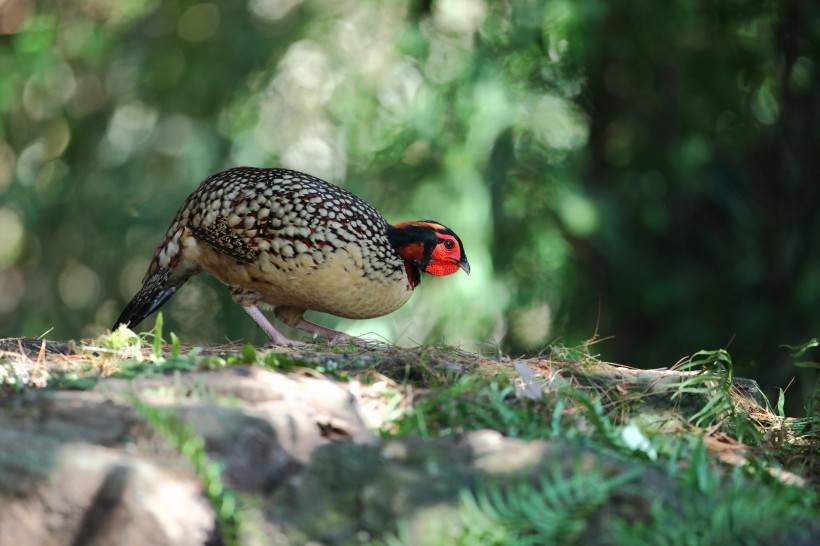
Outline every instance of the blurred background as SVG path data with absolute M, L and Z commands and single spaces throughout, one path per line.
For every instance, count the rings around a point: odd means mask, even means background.
M 371 333 L 400 344 L 432 342 L 519 355 L 537 354 L 553 341 L 574 346 L 595 338 L 591 351 L 604 359 L 644 367 L 667 366 L 700 349 L 728 348 L 740 374 L 760 380 L 770 398 L 796 378 L 787 395 L 795 413 L 809 396 L 814 376 L 797 368 L 784 344 L 801 344 L 820 334 L 820 159 L 820 71 L 820 3 L 812 0 L 755 1 L 497 0 L 380 1 L 372 0 L 253 0 L 234 2 L 85 0 L 67 1 L 0 0 L 0 336 L 90 337 L 104 332 L 137 290 L 155 248 L 184 198 L 209 174 L 235 165 L 280 166 L 306 171 L 347 188 L 375 205 L 391 221 L 433 218 L 453 228 L 464 240 L 473 274 L 425 280 L 409 304 L 388 318 L 358 322 L 313 318 L 353 334 Z M 188 343 L 220 343 L 229 338 L 262 343 L 266 338 L 214 279 L 202 277 L 190 281 L 164 308 L 167 326 Z

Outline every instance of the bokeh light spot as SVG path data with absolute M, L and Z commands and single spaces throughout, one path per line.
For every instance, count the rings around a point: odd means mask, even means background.
M 24 231 L 21 219 L 15 211 L 9 208 L 0 208 L 0 242 L 0 267 L 8 265 L 16 259 L 20 252 L 22 245 Z
M 59 110 L 73 95 L 76 85 L 76 81 L 72 68 L 66 63 L 57 63 L 40 75 L 34 75 L 27 80 L 23 89 L 23 105 L 28 115 L 34 119 L 45 119 L 55 116 Z
M 141 287 L 149 262 L 143 257 L 137 257 L 129 260 L 123 268 L 119 277 L 119 284 L 120 292 L 126 297 L 131 297 Z
M 267 22 L 274 22 L 288 15 L 294 8 L 302 3 L 302 0 L 251 0 L 249 3 L 249 10 L 254 17 Z
M 208 3 L 202 3 L 189 7 L 180 18 L 178 26 L 178 33 L 180 37 L 188 41 L 195 42 L 205 41 L 213 36 L 218 28 L 220 23 L 220 16 L 218 7 L 214 4 Z
M 521 122 L 532 130 L 537 139 L 550 148 L 570 150 L 576 149 L 586 144 L 588 137 L 588 125 L 584 116 L 577 107 L 565 99 L 551 95 L 536 96 L 524 109 Z
M 111 119 L 106 137 L 101 144 L 100 151 L 98 155 L 102 163 L 107 166 L 116 166 L 127 160 L 136 149 L 145 144 L 152 135 L 158 116 L 157 111 L 139 102 L 132 102 L 118 108 Z
M 0 3 L 0 34 L 13 34 L 19 31 L 24 22 L 31 16 L 34 10 L 33 2 L 29 0 L 7 0 Z
M 777 99 L 767 85 L 762 85 L 755 94 L 751 105 L 752 113 L 759 122 L 765 125 L 770 125 L 776 122 L 779 116 L 779 105 Z
M 25 293 L 25 278 L 20 268 L 12 267 L 0 271 L 0 314 L 5 314 L 15 311 L 22 299 Z
M 596 210 L 592 203 L 582 195 L 573 193 L 564 197 L 560 205 L 559 212 L 561 219 L 568 230 L 576 236 L 589 236 L 596 230 L 598 223 L 598 215 Z
M 550 305 L 547 303 L 537 303 L 529 308 L 521 309 L 516 309 L 511 313 L 510 326 L 510 332 L 516 339 L 519 343 L 528 348 L 534 348 L 544 344 L 548 339 L 550 332 L 551 318 L 552 314 Z
M 434 20 L 437 26 L 445 31 L 462 33 L 466 34 L 475 32 L 483 22 L 486 15 L 486 7 L 483 0 L 441 0 L 434 3 Z
M 321 130 L 313 134 L 307 134 L 288 148 L 282 155 L 281 162 L 282 166 L 292 169 L 307 172 L 326 180 L 331 181 L 343 180 L 345 175 L 346 157 L 343 151 L 338 146 L 334 146 Z
M 811 59 L 804 57 L 798 57 L 794 62 L 789 77 L 789 85 L 794 91 L 806 92 L 810 90 L 812 83 L 815 66 Z
M 105 103 L 107 95 L 104 85 L 98 76 L 93 73 L 89 73 L 78 78 L 74 93 L 68 107 L 69 112 L 78 117 L 84 117 L 100 109 Z
M 68 308 L 77 310 L 88 307 L 95 303 L 100 293 L 100 282 L 99 278 L 95 272 L 87 266 L 77 263 L 72 262 L 67 265 L 60 274 L 58 280 L 58 288 L 59 294 L 62 300 Z
M 191 121 L 186 116 L 180 115 L 173 115 L 163 119 L 158 126 L 153 143 L 156 150 L 160 153 L 171 156 L 181 155 L 185 145 L 194 132 Z
M 14 149 L 5 142 L 0 141 L 0 195 L 2 195 L 8 186 L 10 182 L 15 169 L 16 159 Z

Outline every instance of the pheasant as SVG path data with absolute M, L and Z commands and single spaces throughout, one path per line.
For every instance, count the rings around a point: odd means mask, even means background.
M 351 338 L 347 335 L 310 322 L 302 317 L 308 309 L 351 319 L 371 318 L 385 315 L 404 305 L 420 282 L 422 271 L 437 276 L 453 275 L 459 268 L 471 272 L 460 238 L 450 228 L 431 220 L 411 221 L 392 225 L 370 204 L 347 191 L 315 177 L 294 170 L 238 167 L 207 177 L 185 201 L 156 250 L 142 285 L 113 326 L 134 326 L 161 307 L 190 277 L 204 270 L 229 286 L 233 298 L 277 345 L 301 345 L 278 331 L 258 308 L 260 302 L 273 307 L 277 320 L 337 342 Z

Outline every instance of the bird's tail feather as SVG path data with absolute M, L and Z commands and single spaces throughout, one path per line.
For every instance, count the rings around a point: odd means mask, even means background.
M 115 322 L 112 330 L 116 330 L 121 325 L 134 326 L 161 307 L 187 279 L 169 286 L 168 281 L 171 272 L 171 268 L 164 268 L 159 270 L 145 282 L 143 286 L 132 299 Z

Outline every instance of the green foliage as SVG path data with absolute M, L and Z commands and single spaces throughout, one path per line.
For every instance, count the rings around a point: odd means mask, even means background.
M 492 481 L 462 493 L 455 513 L 439 510 L 400 522 L 398 534 L 385 538 L 385 546 L 452 544 L 456 545 L 627 544 L 709 545 L 738 544 L 760 545 L 808 540 L 816 521 L 816 494 L 774 482 L 766 484 L 739 471 L 727 476 L 711 467 L 705 457 L 693 459 L 689 473 L 673 473 L 680 481 L 676 495 L 652 496 L 639 481 L 645 471 L 639 468 L 614 476 L 597 466 L 588 467 L 577 461 L 568 476 L 555 469 L 539 477 L 535 484 L 520 480 L 505 482 Z M 619 503 L 629 497 L 632 508 L 628 510 L 619 509 Z
M 814 370 L 814 389 L 806 407 L 806 415 L 805 419 L 799 421 L 802 425 L 800 432 L 805 439 L 813 445 L 820 445 L 820 362 L 800 360 L 801 361 L 795 362 L 795 366 Z M 813 337 L 810 341 L 798 346 L 785 345 L 791 351 L 794 358 L 803 358 L 806 353 L 820 345 L 820 339 Z M 820 461 L 813 457 L 809 463 L 811 472 L 817 473 L 820 472 Z M 780 400 L 778 400 L 778 412 L 781 405 Z
M 584 468 L 578 462 L 569 476 L 564 476 L 558 469 L 540 476 L 536 485 L 520 480 L 504 485 L 494 482 L 479 486 L 475 492 L 463 491 L 460 497 L 456 514 L 425 514 L 424 533 L 420 535 L 406 522 L 400 524 L 398 535 L 386 538 L 384 546 L 450 544 L 464 546 L 478 544 L 490 546 L 533 546 L 547 544 L 580 544 L 590 528 L 590 521 L 599 518 L 613 495 L 625 487 L 638 476 L 637 471 L 609 477 L 600 467 Z
M 691 357 L 687 363 L 677 368 L 680 371 L 696 370 L 698 374 L 689 379 L 684 381 L 679 385 L 675 396 L 679 397 L 685 394 L 691 394 L 702 395 L 705 402 L 703 407 L 689 418 L 699 427 L 708 427 L 727 419 L 734 411 L 734 403 L 731 397 L 733 370 L 731 358 L 724 349 L 714 351 L 700 351 Z
M 673 398 L 680 398 L 687 394 L 699 397 L 703 405 L 689 418 L 697 427 L 706 428 L 716 425 L 728 425 L 739 441 L 750 441 L 756 444 L 760 438 L 760 433 L 745 413 L 736 410 L 732 394 L 734 373 L 732 359 L 727 351 L 722 349 L 713 351 L 699 351 L 692 356 L 688 362 L 677 368 L 680 371 L 697 371 L 696 375 L 680 383 Z
M 170 335 L 172 347 L 171 350 L 171 359 L 177 359 L 181 357 L 181 343 L 179 337 L 175 333 L 171 332 Z
M 187 458 L 202 483 L 204 493 L 215 513 L 222 543 L 228 546 L 239 546 L 241 516 L 238 510 L 238 497 L 233 491 L 224 485 L 221 479 L 222 464 L 212 461 L 207 455 L 204 439 L 195 433 L 191 426 L 181 420 L 177 412 L 172 409 L 154 407 L 134 396 L 133 401 L 135 410 L 144 419 L 160 434 Z
M 132 379 L 158 373 L 167 373 L 175 371 L 188 371 L 197 369 L 200 349 L 193 349 L 185 355 L 181 355 L 181 344 L 179 339 L 173 332 L 168 336 L 172 339 L 170 358 L 166 358 L 163 354 L 163 326 L 164 322 L 162 311 L 156 317 L 153 331 L 138 335 L 123 326 L 109 336 L 104 335 L 99 338 L 104 346 L 114 346 L 115 356 L 121 359 L 115 376 Z M 148 358 L 144 358 L 142 351 L 142 346 L 145 339 L 151 339 L 151 353 Z M 120 338 L 126 340 L 129 344 L 117 347 L 121 343 Z M 125 359 L 129 357 L 134 359 Z
M 163 320 L 163 316 L 162 312 L 158 312 L 155 321 L 153 340 L 153 351 L 152 355 L 154 360 L 158 361 L 162 359 L 162 348 L 163 340 L 162 336 Z
M 255 348 L 250 344 L 245 344 L 242 349 L 240 353 L 240 359 L 243 364 L 255 364 L 257 361 L 257 354 Z
M 697 481 L 683 481 L 678 498 L 674 500 L 660 499 L 651 505 L 649 518 L 644 521 L 615 521 L 616 544 L 652 545 L 657 544 L 680 545 L 717 545 L 730 544 L 765 545 L 777 543 L 797 543 L 808 540 L 818 514 L 813 504 L 818 501 L 815 494 L 802 489 L 773 482 L 767 483 L 745 476 L 741 470 L 725 477 L 695 461 Z
M 466 431 L 484 429 L 497 430 L 508 436 L 531 439 L 548 436 L 549 429 L 544 428 L 538 418 L 538 407 L 515 403 L 514 390 L 507 378 L 488 378 L 466 375 L 447 386 L 436 390 L 432 395 L 421 400 L 410 412 L 396 415 L 394 420 L 385 422 L 384 434 L 388 434 L 444 437 L 456 435 Z
M 800 357 L 804 355 L 812 349 L 820 347 L 820 339 L 816 338 L 813 338 L 804 344 L 795 346 L 786 344 L 780 346 L 790 350 L 793 357 Z M 813 362 L 808 362 L 802 361 L 794 364 L 801 367 L 820 368 L 820 364 Z
M 81 349 L 87 352 L 93 352 L 105 355 L 113 355 L 119 358 L 126 359 L 132 358 L 138 362 L 142 362 L 144 358 L 142 351 L 142 338 L 136 333 L 124 326 L 122 326 L 109 334 L 104 334 L 100 336 L 92 342 L 81 346 Z
M 381 432 L 383 436 L 419 436 L 427 438 L 450 437 L 469 431 L 487 429 L 498 431 L 506 436 L 525 439 L 563 438 L 575 441 L 580 445 L 592 445 L 611 452 L 654 459 L 658 456 L 656 448 L 635 423 L 616 425 L 599 400 L 593 398 L 593 394 L 571 387 L 559 388 L 558 393 L 534 400 L 519 395 L 513 386 L 510 377 L 505 375 L 485 376 L 478 374 L 467 374 L 428 393 L 416 393 L 417 400 L 411 409 L 399 410 L 395 401 L 386 413 Z
M 195 355 L 190 355 L 174 359 L 163 359 L 157 362 L 148 362 L 150 361 L 136 362 L 126 361 L 114 376 L 128 379 L 132 379 L 150 376 L 154 374 L 164 374 L 176 371 L 190 371 L 196 369 L 196 364 Z
M 580 404 L 584 410 L 584 416 L 592 426 L 597 435 L 597 440 L 611 447 L 616 447 L 621 445 L 618 429 L 612 422 L 599 401 L 593 400 L 585 393 L 573 388 L 564 388 L 561 392 L 565 396 Z M 568 431 L 570 438 L 575 433 Z
M 7 394 L 18 394 L 24 392 L 26 382 L 18 374 L 16 367 L 10 358 L 2 357 L 0 360 L 0 393 Z

